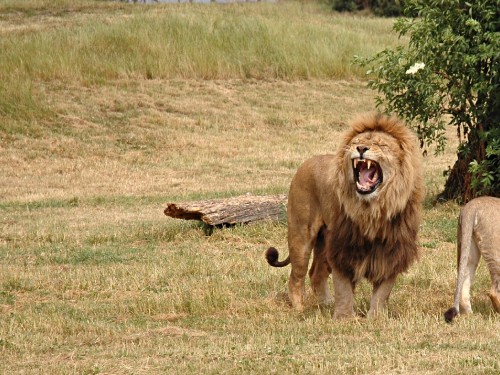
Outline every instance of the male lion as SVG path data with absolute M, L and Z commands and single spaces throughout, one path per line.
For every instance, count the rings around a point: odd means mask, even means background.
M 377 114 L 362 116 L 353 122 L 350 129 L 345 133 L 336 154 L 316 156 L 306 161 L 300 166 L 291 183 L 288 199 L 288 258 L 280 263 L 278 251 L 272 247 L 265 252 L 269 264 L 275 267 L 292 266 L 289 282 L 289 297 L 293 306 L 300 311 L 304 308 L 305 278 L 312 249 L 315 253 L 309 273 L 313 290 L 321 302 L 327 304 L 332 302 L 327 282 L 329 274 L 333 274 L 335 297 L 334 317 L 354 316 L 353 295 L 355 283 L 365 276 L 374 286 L 368 316 L 375 316 L 384 308 L 398 274 L 406 270 L 418 256 L 417 238 L 424 192 L 421 168 L 421 158 L 416 139 L 410 130 L 397 118 Z
M 500 222 L 500 198 L 488 197 L 481 197 L 472 200 L 462 208 L 457 229 L 457 253 L 458 275 L 453 307 L 445 312 L 445 320 L 450 323 L 459 313 L 472 313 L 470 298 L 470 290 L 481 255 L 483 255 L 489 270 L 492 284 L 489 295 L 496 312 L 500 313 L 500 235 L 497 227 Z

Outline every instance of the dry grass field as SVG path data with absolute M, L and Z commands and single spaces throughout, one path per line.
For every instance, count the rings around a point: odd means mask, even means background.
M 433 204 L 445 180 L 441 173 L 454 161 L 454 131 L 450 128 L 450 146 L 442 156 L 427 155 L 424 164 L 427 192 L 420 238 L 422 253 L 420 261 L 399 278 L 389 302 L 389 316 L 371 322 L 362 316 L 368 308 L 370 288 L 365 282 L 359 286 L 355 300 L 360 317 L 349 321 L 332 321 L 331 310 L 309 301 L 305 313 L 293 312 L 284 299 L 289 270 L 269 268 L 262 254 L 271 244 L 286 252 L 286 222 L 266 222 L 214 230 L 210 236 L 200 223 L 171 219 L 162 214 L 167 202 L 225 197 L 248 193 L 261 194 L 285 193 L 297 166 L 310 155 L 333 152 L 348 120 L 358 113 L 373 110 L 375 93 L 368 90 L 362 76 L 348 68 L 339 76 L 330 72 L 314 73 L 307 80 L 293 75 L 282 78 L 268 72 L 248 76 L 232 71 L 209 78 L 154 69 L 153 77 L 132 67 L 127 73 L 104 70 L 90 78 L 83 67 L 57 75 L 48 65 L 38 71 L 15 67 L 28 57 L 13 49 L 16 44 L 46 42 L 45 59 L 50 55 L 51 40 L 68 44 L 51 57 L 62 64 L 71 53 L 71 47 L 99 22 L 112 26 L 124 19 L 137 22 L 174 14 L 180 19 L 203 12 L 210 19 L 225 16 L 283 20 L 288 11 L 300 30 L 299 10 L 309 25 L 353 30 L 352 24 L 365 22 L 387 33 L 378 36 L 373 48 L 399 43 L 389 30 L 391 21 L 337 16 L 309 3 L 250 4 L 246 6 L 208 7 L 193 6 L 148 8 L 98 1 L 30 1 L 17 6 L 15 1 L 0 2 L 0 43 L 11 53 L 0 58 L 3 79 L 0 90 L 0 373 L 5 374 L 478 374 L 500 374 L 500 322 L 486 295 L 490 280 L 483 263 L 479 268 L 473 290 L 473 316 L 460 316 L 453 325 L 445 324 L 442 314 L 452 303 L 456 274 L 455 257 L 457 205 L 452 202 Z M 71 30 L 71 38 L 59 31 Z

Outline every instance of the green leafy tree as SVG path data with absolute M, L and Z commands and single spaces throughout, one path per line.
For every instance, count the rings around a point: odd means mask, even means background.
M 327 3 L 331 5 L 333 10 L 341 12 L 351 12 L 363 10 L 371 10 L 374 14 L 379 16 L 396 17 L 401 15 L 401 9 L 404 4 L 404 0 L 327 0 Z
M 437 152 L 441 152 L 446 144 L 445 123 L 454 124 L 461 142 L 457 152 L 457 160 L 449 171 L 442 198 L 467 201 L 477 195 L 500 195 L 500 0 L 463 1 L 459 0 L 411 0 L 406 2 L 405 13 L 413 17 L 397 19 L 393 27 L 400 35 L 409 37 L 408 46 L 385 50 L 368 59 L 355 59 L 358 64 L 370 68 L 369 72 L 374 78 L 369 81 L 369 86 L 378 91 L 377 105 L 388 112 L 394 112 L 403 117 L 414 127 L 424 148 L 432 144 L 437 145 Z

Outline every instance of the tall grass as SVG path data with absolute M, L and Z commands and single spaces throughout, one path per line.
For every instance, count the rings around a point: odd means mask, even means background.
M 33 83 L 57 81 L 91 84 L 122 78 L 154 79 L 189 78 L 214 79 L 238 78 L 295 80 L 300 79 L 345 79 L 363 77 L 364 72 L 349 63 L 354 55 L 368 56 L 385 47 L 399 42 L 391 32 L 391 21 L 372 18 L 360 18 L 337 15 L 317 4 L 294 2 L 219 5 L 215 4 L 176 4 L 152 6 L 138 6 L 108 3 L 104 12 L 102 2 L 95 2 L 95 10 L 89 1 L 65 2 L 28 1 L 24 5 L 8 2 L 0 6 L 6 13 L 7 25 L 0 41 L 0 116 L 30 119 L 34 117 L 43 118 L 43 109 L 48 107 L 41 94 L 33 89 Z M 30 15 L 20 25 L 12 15 L 23 11 Z M 45 14 L 56 14 L 48 22 Z
M 91 18 L 74 27 L 60 27 L 43 32 L 11 33 L 0 41 L 2 52 L 0 67 L 2 72 L 41 80 L 64 79 L 91 81 L 124 77 L 163 78 L 181 77 L 214 79 L 231 77 L 268 79 L 341 78 L 360 76 L 364 73 L 348 63 L 354 55 L 369 55 L 387 45 L 395 43 L 395 38 L 390 31 L 390 21 L 371 18 L 342 17 L 316 5 L 285 2 L 277 4 L 189 5 L 184 4 L 152 7 L 130 7 L 124 15 L 122 6 L 112 19 Z

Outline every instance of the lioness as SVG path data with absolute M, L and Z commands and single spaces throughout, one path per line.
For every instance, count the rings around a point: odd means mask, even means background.
M 305 278 L 311 253 L 314 248 L 314 257 L 309 273 L 313 290 L 321 302 L 327 304 L 333 302 L 327 284 L 328 274 L 333 273 L 335 297 L 334 317 L 354 316 L 353 295 L 355 284 L 365 276 L 374 286 L 368 316 L 375 316 L 385 305 L 398 274 L 406 270 L 418 256 L 417 239 L 424 189 L 422 179 L 420 154 L 415 136 L 399 119 L 379 114 L 362 116 L 353 122 L 350 129 L 346 131 L 336 154 L 316 156 L 306 161 L 299 168 L 292 180 L 288 198 L 288 258 L 280 263 L 278 251 L 272 247 L 265 252 L 269 265 L 280 267 L 291 264 L 292 268 L 289 280 L 289 297 L 293 306 L 300 311 L 304 308 Z
M 457 251 L 458 275 L 453 307 L 446 311 L 444 315 L 446 322 L 451 322 L 459 313 L 472 313 L 470 298 L 470 290 L 481 255 L 483 256 L 489 270 L 492 283 L 489 295 L 496 312 L 500 313 L 500 234 L 497 229 L 500 222 L 500 198 L 488 197 L 482 197 L 470 200 L 461 210 L 457 232 Z

